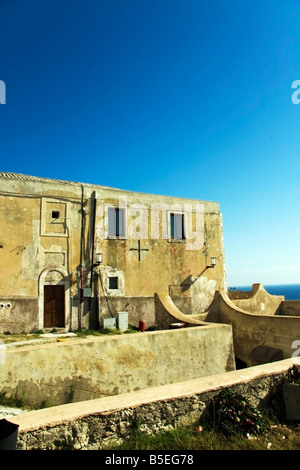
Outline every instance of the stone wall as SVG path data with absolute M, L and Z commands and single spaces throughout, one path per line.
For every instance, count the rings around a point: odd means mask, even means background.
M 290 301 L 284 301 L 280 304 L 279 313 L 281 315 L 296 316 L 300 316 L 300 301 L 298 300 L 292 300 Z
M 261 366 L 252 367 L 241 371 L 235 371 L 181 383 L 139 391 L 132 393 L 81 403 L 65 405 L 48 409 L 29 412 L 13 417 L 9 420 L 19 425 L 19 432 L 17 448 L 21 450 L 56 450 L 61 449 L 80 450 L 93 450 L 104 449 L 114 442 L 121 442 L 135 430 L 147 433 L 154 433 L 184 425 L 205 420 L 208 408 L 214 396 L 218 394 L 223 388 L 231 388 L 244 395 L 253 405 L 263 408 L 276 405 L 282 406 L 282 383 L 288 381 L 291 369 L 300 365 L 299 359 L 295 358 Z
M 0 297 L 0 316 L 1 314 L 0 329 L 2 333 L 17 333 L 37 331 L 39 328 L 38 318 L 36 314 L 38 307 L 38 299 L 34 298 L 10 297 Z
M 233 370 L 235 366 L 231 326 L 221 324 L 172 330 L 94 337 L 82 339 L 71 339 L 64 342 L 51 343 L 39 345 L 13 346 L 6 349 L 5 363 L 0 363 L 0 391 L 9 395 L 23 397 L 28 401 L 38 405 L 45 399 L 53 405 L 67 403 L 71 401 L 80 401 L 131 392 L 135 390 L 169 384 Z
M 281 355 L 282 359 L 291 357 L 294 352 L 293 342 L 300 340 L 300 318 L 296 316 L 291 316 L 264 314 L 260 310 L 256 313 L 249 312 L 247 308 L 243 309 L 236 305 L 237 301 L 231 301 L 228 297 L 225 292 L 221 292 L 216 298 L 214 303 L 205 319 L 208 322 L 218 322 L 226 324 L 231 324 L 233 329 L 233 339 L 235 355 L 249 366 L 253 366 L 262 363 L 264 359 L 261 355 L 259 363 L 251 354 L 258 348 L 264 348 L 265 352 L 267 347 L 271 353 L 275 348 Z M 268 363 L 268 358 L 264 361 Z M 248 300 L 243 301 L 248 303 Z
M 229 290 L 228 292 L 228 296 L 230 299 L 231 300 L 240 300 L 247 299 L 251 297 L 252 297 L 253 293 L 252 291 L 245 291 L 233 290 Z
M 236 306 L 247 312 L 252 313 L 266 315 L 273 315 L 278 313 L 280 304 L 284 301 L 284 296 L 270 295 L 264 288 L 261 284 L 253 284 L 252 289 L 252 295 L 248 297 L 235 298 L 229 297 Z
M 118 312 L 124 311 L 128 312 L 128 318 L 130 322 L 130 325 L 137 327 L 139 326 L 139 320 L 145 320 L 146 328 L 153 327 L 155 324 L 154 297 L 110 297 L 101 297 L 100 301 L 101 303 L 101 314 L 103 318 L 115 317 L 116 319 L 118 316 Z

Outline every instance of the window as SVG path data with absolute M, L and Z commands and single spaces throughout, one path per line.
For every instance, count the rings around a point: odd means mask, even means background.
M 171 239 L 185 239 L 184 222 L 184 215 L 182 214 L 172 213 L 170 214 L 171 234 Z
M 125 209 L 115 208 L 108 208 L 108 236 L 110 237 L 114 236 L 115 237 L 125 237 Z
M 118 289 L 118 277 L 109 277 L 109 289 Z
M 54 219 L 58 219 L 60 215 L 60 212 L 58 211 L 52 211 L 52 218 Z
M 54 199 L 42 198 L 41 205 L 41 236 L 49 236 L 68 237 L 68 229 L 67 225 L 68 217 L 68 204 L 64 202 Z

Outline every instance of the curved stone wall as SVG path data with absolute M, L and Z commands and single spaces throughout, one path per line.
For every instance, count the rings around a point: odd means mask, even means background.
M 260 347 L 269 348 L 269 352 L 273 350 L 281 351 L 281 359 L 291 358 L 295 351 L 294 342 L 300 340 L 300 317 L 275 315 L 274 314 L 277 309 L 275 299 L 273 305 L 273 315 L 270 314 L 271 308 L 271 303 L 269 303 L 269 314 L 263 314 L 261 309 L 257 308 L 257 313 L 244 310 L 250 306 L 254 310 L 254 304 L 260 304 L 258 299 L 267 298 L 267 297 L 261 288 L 257 289 L 252 298 L 243 301 L 243 309 L 230 300 L 226 292 L 218 292 L 212 305 L 206 316 L 205 321 L 210 322 L 218 322 L 232 325 L 233 329 L 233 339 L 235 351 L 235 355 L 249 366 L 257 364 L 257 358 L 253 360 L 253 351 Z M 259 363 L 268 362 L 268 357 L 266 354 L 266 358 L 260 357 Z M 275 355 L 277 361 L 279 355 Z
M 249 298 L 241 299 L 233 299 L 231 300 L 235 305 L 243 310 L 251 313 L 267 315 L 273 315 L 279 312 L 279 308 L 281 304 L 284 300 L 284 296 L 270 295 L 264 288 L 261 284 L 253 284 L 252 289 L 252 294 Z

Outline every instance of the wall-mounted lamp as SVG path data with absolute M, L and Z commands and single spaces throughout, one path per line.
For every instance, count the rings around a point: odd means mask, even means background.
M 102 263 L 103 257 L 102 253 L 98 253 L 97 252 L 95 261 L 94 266 L 98 266 Z
M 207 268 L 214 268 L 216 264 L 216 257 L 211 257 L 211 265 L 207 266 Z

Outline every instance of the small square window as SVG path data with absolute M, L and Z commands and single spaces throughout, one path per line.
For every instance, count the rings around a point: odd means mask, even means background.
M 118 289 L 118 277 L 109 277 L 109 289 Z
M 58 219 L 60 215 L 60 212 L 58 211 L 52 211 L 52 218 L 54 219 Z

